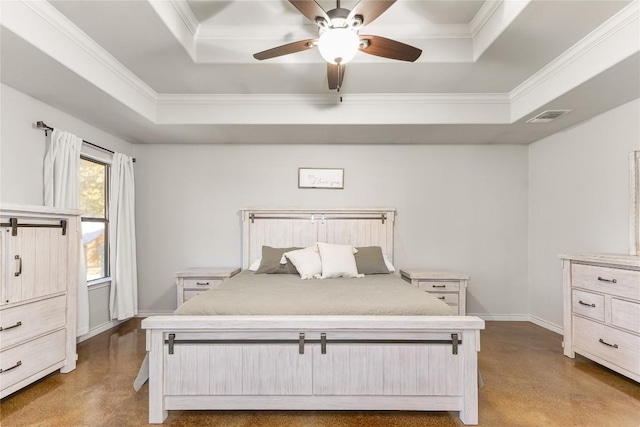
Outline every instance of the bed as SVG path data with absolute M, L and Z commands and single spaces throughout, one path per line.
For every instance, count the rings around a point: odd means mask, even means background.
M 477 317 L 449 315 L 436 311 L 436 315 L 425 315 L 420 307 L 429 304 L 429 296 L 405 283 L 385 284 L 388 275 L 376 275 L 359 279 L 302 280 L 288 275 L 260 275 L 245 271 L 238 280 L 225 282 L 223 288 L 205 293 L 215 301 L 231 297 L 235 287 L 249 307 L 209 311 L 205 298 L 191 299 L 181 306 L 173 316 L 154 316 L 143 320 L 142 327 L 146 329 L 149 364 L 149 423 L 162 423 L 170 410 L 375 410 L 458 411 L 464 424 L 478 424 L 478 384 L 477 353 L 480 348 L 480 332 L 485 323 Z M 298 208 L 252 208 L 242 210 L 243 246 L 242 262 L 244 271 L 261 256 L 263 246 L 283 247 L 307 247 L 317 242 L 358 246 L 379 246 L 389 260 L 393 260 L 395 210 L 391 208 L 312 209 Z M 394 286 L 415 301 L 409 311 L 399 313 L 393 310 L 395 296 L 389 295 L 387 305 L 372 300 L 375 287 Z M 352 296 L 337 294 L 334 304 L 319 304 L 319 294 L 333 288 L 338 292 L 346 287 L 352 288 Z M 278 307 L 278 302 L 301 286 L 301 300 Z M 346 314 L 340 308 L 350 299 L 364 306 Z M 277 295 L 269 301 L 267 288 Z M 184 311 L 188 305 L 198 307 L 193 311 Z M 300 309 L 306 303 L 311 309 Z

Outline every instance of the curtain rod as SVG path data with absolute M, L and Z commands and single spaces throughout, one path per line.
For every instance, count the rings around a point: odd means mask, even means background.
M 55 129 L 54 128 L 47 125 L 42 121 L 37 121 L 35 126 L 39 129 L 43 129 L 45 132 L 46 136 L 48 131 L 52 131 Z M 113 154 L 115 154 L 115 152 L 111 150 L 90 142 L 86 140 L 83 140 L 83 143 L 93 147 L 100 150 Z M 136 160 L 137 159 L 133 158 L 132 160 L 135 164 Z

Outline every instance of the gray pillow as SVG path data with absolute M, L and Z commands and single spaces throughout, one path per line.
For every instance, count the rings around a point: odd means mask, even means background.
M 371 246 L 369 247 L 357 247 L 358 252 L 354 255 L 358 272 L 360 274 L 388 274 L 390 273 L 384 261 L 383 254 L 380 246 Z
M 288 260 L 286 264 L 280 264 L 280 261 L 284 253 L 299 249 L 298 247 L 282 248 L 275 248 L 268 246 L 262 246 L 262 258 L 261 263 L 258 269 L 255 273 L 258 274 L 262 273 L 273 274 L 298 274 L 298 272 L 294 265 Z

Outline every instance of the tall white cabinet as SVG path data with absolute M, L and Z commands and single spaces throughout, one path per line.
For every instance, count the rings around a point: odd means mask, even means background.
M 80 212 L 39 206 L 16 206 L 2 205 L 0 212 L 0 397 L 4 397 L 59 369 L 64 374 L 76 368 L 76 305 L 80 228 Z

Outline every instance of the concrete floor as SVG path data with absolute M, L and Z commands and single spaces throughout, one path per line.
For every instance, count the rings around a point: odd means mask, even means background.
M 487 322 L 486 330 L 482 332 L 479 365 L 485 384 L 479 393 L 479 417 L 481 426 L 525 426 L 640 427 L 640 384 L 626 378 L 579 356 L 574 360 L 562 356 L 561 336 L 527 322 Z M 76 370 L 68 374 L 55 373 L 0 401 L 0 424 L 5 427 L 20 426 L 147 426 L 148 385 L 137 394 L 131 386 L 145 353 L 145 333 L 140 328 L 140 319 L 134 319 L 78 345 L 79 362 Z M 223 426 L 228 427 L 271 426 L 337 427 L 342 426 L 392 427 L 397 426 L 462 426 L 455 412 L 407 412 L 233 411 L 170 411 L 165 426 Z

